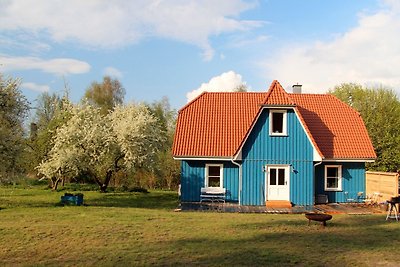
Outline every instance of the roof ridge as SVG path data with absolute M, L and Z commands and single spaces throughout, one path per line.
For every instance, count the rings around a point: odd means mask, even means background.
M 295 105 L 295 103 L 291 97 L 289 95 L 283 88 L 281 84 L 280 84 L 278 80 L 274 80 L 271 84 L 267 93 L 267 95 L 264 99 L 262 103 L 262 104 L 267 105 Z
M 249 91 L 243 92 L 227 92 L 229 91 L 221 92 L 215 92 L 203 91 L 201 94 L 196 97 L 186 104 L 180 109 L 178 110 L 178 114 L 179 113 L 186 109 L 191 105 L 196 102 L 201 98 L 205 96 L 203 95 L 210 94 L 265 94 L 265 92 L 259 91 L 258 92 L 254 91 L 248 92 Z
M 296 95 L 294 96 L 303 95 L 312 95 L 321 96 L 330 95 L 326 93 L 286 93 L 289 95 Z
M 186 109 L 195 102 L 199 100 L 201 98 L 206 94 L 210 92 L 204 91 L 202 93 L 190 101 L 179 110 L 178 109 L 178 113 L 180 113 Z
M 348 104 L 341 100 L 339 98 L 332 94 L 326 94 L 331 97 L 336 101 L 341 103 L 342 105 L 356 113 L 357 115 L 361 117 L 361 113 L 359 112 L 351 106 L 349 105 L 351 104 Z
M 205 91 L 202 93 L 213 94 L 264 94 L 267 92 L 263 91 L 248 91 L 244 92 L 230 91 L 223 91 L 213 92 Z
M 266 92 L 259 91 L 257 92 L 258 91 L 253 91 L 247 92 L 249 91 L 243 92 L 231 91 L 227 91 L 211 92 L 205 91 L 206 93 L 211 94 L 244 94 L 259 93 L 264 93 Z

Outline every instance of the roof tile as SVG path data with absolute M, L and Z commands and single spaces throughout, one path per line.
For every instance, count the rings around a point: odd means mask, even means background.
M 266 94 L 254 93 L 228 93 L 205 93 L 200 96 L 191 103 L 180 110 L 178 118 L 173 150 L 173 155 L 178 156 L 211 157 L 231 157 L 244 138 L 250 126 L 260 107 L 262 101 Z
M 340 159 L 351 158 L 355 159 L 362 158 L 376 158 L 376 156 L 366 128 L 359 113 L 332 95 L 320 94 L 291 94 L 291 98 L 296 102 L 299 112 L 303 118 L 305 123 L 322 154 L 324 158 L 331 159 Z

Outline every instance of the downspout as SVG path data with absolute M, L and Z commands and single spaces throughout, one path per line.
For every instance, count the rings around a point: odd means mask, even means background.
M 322 165 L 322 160 L 318 162 L 313 165 L 314 166 L 313 173 L 313 188 L 314 200 L 314 204 L 313 202 L 314 206 L 316 201 L 315 196 L 315 192 L 316 194 L 315 190 L 316 178 L 315 173 L 316 173 L 315 169 L 316 171 L 316 166 L 320 165 L 321 163 Z
M 241 204 L 241 200 L 242 184 L 242 165 L 239 163 L 235 162 L 233 158 L 232 157 L 231 161 L 233 164 L 239 167 L 239 183 L 238 200 L 240 206 Z

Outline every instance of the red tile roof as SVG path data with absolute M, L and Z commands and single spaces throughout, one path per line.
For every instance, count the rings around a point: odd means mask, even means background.
M 289 106 L 294 106 L 295 104 L 293 100 L 291 99 L 289 95 L 283 88 L 277 80 L 274 80 L 271 85 L 263 102 L 264 105 L 273 106 L 284 106 L 288 105 Z
M 304 94 L 291 94 L 292 99 L 296 102 L 298 110 L 306 125 L 324 158 L 331 159 L 344 159 L 348 158 L 359 159 L 370 159 L 377 158 L 365 126 L 359 113 L 332 95 Z
M 240 92 L 234 93 L 204 93 L 180 110 L 178 118 L 173 150 L 173 155 L 178 156 L 211 157 L 230 157 L 234 154 L 244 138 L 260 108 L 260 104 L 265 96 L 265 94 Z
M 293 106 L 314 146 L 322 158 L 329 159 L 372 159 L 376 156 L 364 124 L 359 114 L 350 107 L 333 96 L 329 95 L 301 94 L 287 94 L 278 81 L 273 81 L 268 92 L 260 93 L 245 92 L 223 93 L 204 93 L 180 110 L 178 118 L 173 150 L 173 156 L 178 157 L 220 157 L 233 158 L 240 148 L 263 106 Z

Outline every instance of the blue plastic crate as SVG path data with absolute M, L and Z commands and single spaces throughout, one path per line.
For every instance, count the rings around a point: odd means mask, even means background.
M 75 194 L 65 193 L 65 195 L 63 196 L 61 196 L 61 203 L 63 204 L 76 205 L 78 206 L 83 205 L 83 194 Z

